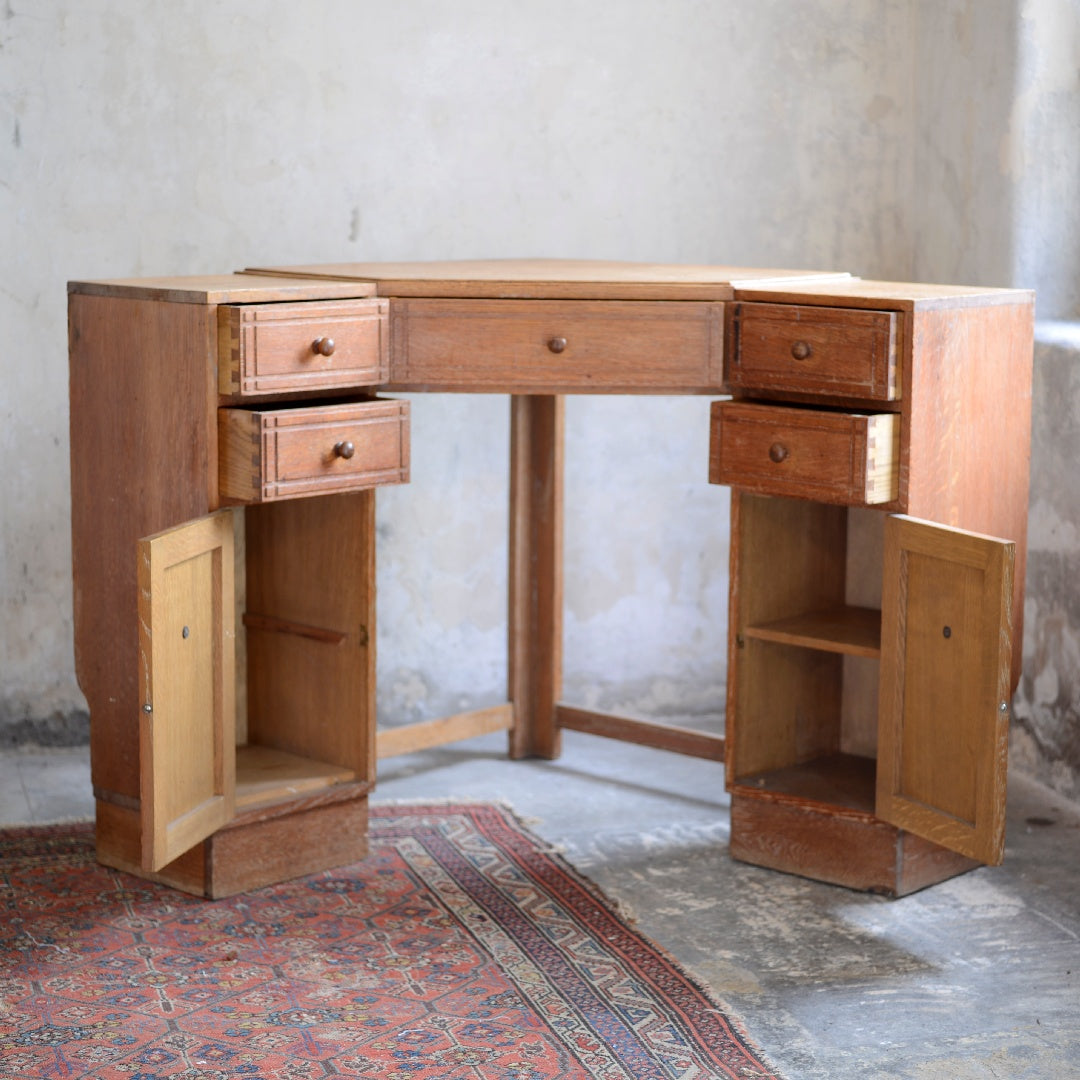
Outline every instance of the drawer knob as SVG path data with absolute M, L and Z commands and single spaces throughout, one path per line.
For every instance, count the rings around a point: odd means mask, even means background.
M 353 457 L 355 453 L 355 447 L 353 442 L 349 441 L 342 441 L 335 444 L 334 449 L 335 456 L 345 459 L 349 459 Z
M 551 352 L 558 354 L 563 352 L 566 348 L 568 343 L 566 337 L 553 337 L 548 342 L 548 347 Z
M 806 360 L 812 355 L 812 348 L 809 342 L 799 340 L 793 343 L 791 347 L 791 354 L 795 360 Z
M 783 444 L 778 442 L 771 445 L 769 452 L 770 460 L 777 464 L 781 463 L 788 457 L 789 451 Z
M 313 352 L 319 355 L 329 357 L 334 353 L 335 347 L 335 343 L 333 339 L 329 337 L 321 337 L 314 341 L 312 347 Z

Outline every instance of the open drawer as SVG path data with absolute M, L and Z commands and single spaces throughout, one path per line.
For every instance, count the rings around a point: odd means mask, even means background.
M 796 497 L 843 505 L 877 505 L 897 500 L 899 488 L 899 452 L 900 418 L 898 414 L 842 412 L 726 401 L 712 405 L 710 443 L 710 481 L 763 494 Z
M 342 404 L 260 410 L 229 408 L 219 410 L 219 489 L 222 500 L 237 503 L 258 503 L 305 496 L 360 490 L 409 481 L 409 404 L 385 398 Z

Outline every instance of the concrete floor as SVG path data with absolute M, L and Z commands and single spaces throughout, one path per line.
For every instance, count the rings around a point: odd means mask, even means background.
M 781 1074 L 792 1080 L 867 1078 L 1052 1080 L 1080 1077 L 1080 810 L 1027 779 L 1011 777 L 1006 857 L 1003 867 L 981 869 L 894 902 L 736 863 L 727 855 L 727 804 L 721 769 L 710 763 L 566 732 L 563 756 L 556 762 L 508 762 L 500 735 L 383 762 L 377 796 L 379 800 L 461 798 L 504 800 L 637 919 L 638 926 L 711 986 Z M 92 812 L 86 750 L 15 750 L 0 754 L 0 822 L 41 822 L 84 816 Z

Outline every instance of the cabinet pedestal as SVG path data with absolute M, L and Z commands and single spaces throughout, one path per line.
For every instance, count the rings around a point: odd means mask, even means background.
M 98 800 L 96 806 L 97 859 L 105 865 L 157 881 L 189 893 L 216 899 L 335 866 L 348 865 L 367 855 L 368 783 L 340 784 L 316 796 L 247 811 L 154 873 L 140 864 L 141 829 L 139 811 Z
M 980 864 L 882 821 L 870 813 L 779 802 L 766 797 L 732 794 L 730 855 L 737 860 L 855 889 L 882 893 L 894 897 L 902 896 L 974 868 Z

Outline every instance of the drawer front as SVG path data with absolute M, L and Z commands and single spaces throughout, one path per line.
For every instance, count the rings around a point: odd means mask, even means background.
M 873 505 L 895 501 L 898 497 L 900 415 L 894 414 L 865 414 L 839 413 L 732 402 L 715 402 L 712 408 L 710 442 L 710 481 L 759 493 L 787 496 L 848 505 Z
M 409 481 L 409 405 L 404 402 L 380 399 L 351 404 L 261 411 L 229 408 L 219 410 L 219 486 L 221 498 L 234 502 L 257 503 L 297 497 L 358 490 Z
M 389 368 L 388 327 L 389 302 L 384 299 L 361 299 L 330 302 L 282 303 L 220 306 L 218 312 L 219 392 L 225 395 L 250 395 L 347 387 L 364 387 L 386 382 Z
M 392 300 L 391 385 L 399 389 L 483 390 L 505 392 L 583 392 L 686 391 L 719 389 L 722 380 L 723 304 L 710 302 L 419 300 Z
M 898 400 L 901 396 L 897 314 L 893 312 L 761 303 L 729 304 L 730 331 L 727 382 L 731 388 L 760 389 L 884 401 Z

